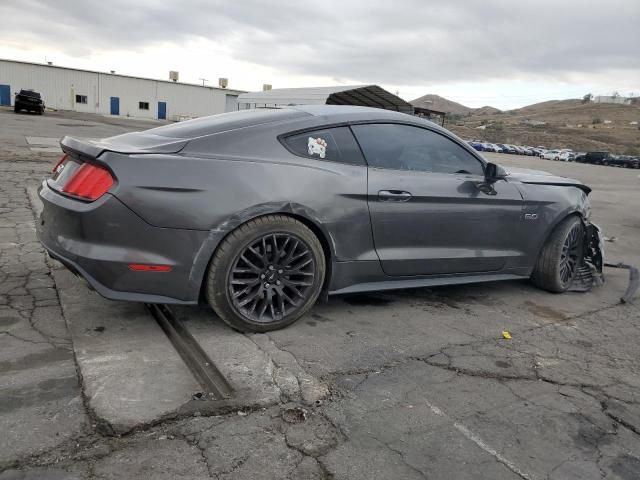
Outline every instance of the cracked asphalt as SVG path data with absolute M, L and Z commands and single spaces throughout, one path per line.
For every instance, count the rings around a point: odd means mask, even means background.
M 205 309 L 180 309 L 180 315 L 197 317 L 192 326 L 205 346 L 246 345 L 265 358 L 270 399 L 242 407 L 242 398 L 228 413 L 189 409 L 154 420 L 146 417 L 121 434 L 100 427 L 101 418 L 92 405 L 97 380 L 86 367 L 95 348 L 125 352 L 121 338 L 144 345 L 145 320 L 133 306 L 100 301 L 83 291 L 83 285 L 66 280 L 60 266 L 46 257 L 35 237 L 34 187 L 48 174 L 58 155 L 30 149 L 25 137 L 104 136 L 150 127 L 152 123 L 75 114 L 17 115 L 0 108 L 0 479 L 388 479 L 640 479 L 640 308 L 637 302 L 619 304 L 627 279 L 625 270 L 606 269 L 606 285 L 589 293 L 554 295 L 537 290 L 524 281 L 367 294 L 330 299 L 290 328 L 267 335 L 243 336 L 229 331 Z M 491 158 L 503 164 L 547 170 L 580 179 L 592 186 L 593 218 L 614 241 L 606 244 L 608 258 L 640 265 L 640 216 L 640 180 L 632 170 L 562 163 L 497 154 Z M 229 348 L 223 351 L 234 369 L 255 368 L 245 353 Z M 133 370 L 114 364 L 109 371 L 110 381 L 133 382 Z M 117 317 L 122 311 L 131 316 L 134 327 L 126 331 L 126 319 L 118 318 L 119 335 L 97 315 Z M 111 401 L 122 401 L 124 390 L 112 392 Z M 513 333 L 511 341 L 501 338 L 504 328 Z M 143 399 L 153 405 L 157 390 Z M 312 385 L 311 394 L 304 395 L 303 385 Z M 73 299 L 73 309 L 62 308 Z

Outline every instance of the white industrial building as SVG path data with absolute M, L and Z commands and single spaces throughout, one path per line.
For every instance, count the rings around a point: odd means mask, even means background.
M 633 97 L 625 97 L 617 95 L 611 96 L 597 96 L 593 97 L 593 103 L 599 103 L 620 104 L 629 105 L 633 103 Z
M 42 64 L 0 59 L 0 105 L 13 106 L 14 94 L 22 89 L 32 89 L 41 93 L 47 108 L 142 118 L 177 120 L 238 110 L 238 95 L 245 92 L 221 87 L 203 86 L 168 80 L 161 80 L 69 68 L 46 64 Z M 220 79 L 223 86 L 227 82 Z
M 238 99 L 239 109 L 264 108 L 275 108 L 290 105 L 299 105 L 303 104 L 310 105 L 352 105 L 372 107 L 397 111 L 413 114 L 415 109 L 410 103 L 376 85 L 361 85 L 295 88 L 271 89 L 269 85 L 265 85 L 265 90 L 257 92 L 249 92 L 241 94 Z

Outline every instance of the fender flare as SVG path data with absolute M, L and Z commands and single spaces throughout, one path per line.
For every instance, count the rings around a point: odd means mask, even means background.
M 575 216 L 579 217 L 585 227 L 589 222 L 586 220 L 584 212 L 579 208 L 575 206 L 573 206 L 560 213 L 556 218 L 550 225 L 545 232 L 540 243 L 537 245 L 535 250 L 536 254 L 535 258 L 536 262 L 541 252 L 549 237 L 559 224 L 566 219 L 571 216 Z
M 189 275 L 189 288 L 193 293 L 193 297 L 200 300 L 206 272 L 217 248 L 227 235 L 245 223 L 259 217 L 272 214 L 288 215 L 299 220 L 312 230 L 319 238 L 325 252 L 326 272 L 323 289 L 327 290 L 332 274 L 332 264 L 335 257 L 335 240 L 326 227 L 317 212 L 303 205 L 292 202 L 271 202 L 253 206 L 231 216 L 224 221 L 210 229 L 206 238 L 196 253 Z

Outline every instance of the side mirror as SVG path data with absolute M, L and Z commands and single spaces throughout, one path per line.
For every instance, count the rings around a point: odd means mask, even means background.
M 493 163 L 487 163 L 485 166 L 484 176 L 485 174 L 485 181 L 488 183 L 493 183 L 498 180 L 506 177 L 507 173 L 502 167 Z

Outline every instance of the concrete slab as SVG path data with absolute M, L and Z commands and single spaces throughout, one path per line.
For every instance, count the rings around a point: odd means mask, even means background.
M 303 370 L 292 355 L 277 348 L 267 335 L 243 335 L 234 331 L 216 317 L 212 310 L 206 307 L 174 307 L 173 311 L 185 324 L 192 334 L 229 381 L 234 389 L 234 399 L 230 404 L 238 407 L 249 406 L 265 406 L 282 401 L 301 401 L 310 405 L 326 397 L 329 393 L 327 387 Z
M 65 317 L 72 337 L 74 349 L 81 374 L 84 392 L 89 405 L 105 432 L 123 433 L 143 425 L 153 423 L 165 417 L 173 415 L 199 391 L 199 386 L 158 325 L 141 304 L 117 303 L 106 300 L 88 289 L 86 285 L 66 270 L 55 270 L 54 275 Z
M 49 137 L 29 136 L 25 136 L 26 142 L 30 145 L 35 145 L 44 146 L 57 147 L 59 146 L 60 138 L 56 137 Z
M 88 289 L 83 282 L 64 269 L 57 269 L 54 275 L 64 313 L 70 330 L 77 362 L 80 368 L 85 396 L 103 432 L 121 434 L 165 419 L 197 412 L 211 414 L 237 409 L 262 407 L 278 403 L 282 400 L 305 400 L 313 402 L 327 395 L 329 391 L 304 373 L 295 361 L 281 361 L 276 366 L 268 353 L 249 337 L 233 331 L 216 318 L 209 308 L 175 308 L 175 314 L 186 323 L 187 327 L 229 381 L 234 391 L 233 398 L 220 401 L 204 399 L 194 395 L 201 392 L 201 388 L 192 375 L 161 329 L 142 304 L 108 301 Z
M 61 153 L 62 151 L 60 147 L 56 147 L 50 146 L 52 147 L 29 147 L 29 150 L 35 153 Z

